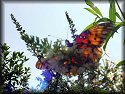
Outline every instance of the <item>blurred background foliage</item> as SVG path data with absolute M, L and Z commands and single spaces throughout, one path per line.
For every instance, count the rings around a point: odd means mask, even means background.
M 1 89 L 2 87 L 1 93 L 5 93 L 3 94 L 7 93 L 8 94 L 8 92 L 10 93 L 18 89 L 20 92 L 24 89 L 28 89 L 28 79 L 29 79 L 31 74 L 30 73 L 30 68 L 28 67 L 24 67 L 24 63 L 30 59 L 28 58 L 25 56 L 24 56 L 23 52 L 13 52 L 9 51 L 9 47 L 10 48 L 5 42 L 3 45 L 1 43 L 0 47 L 1 51 L 1 55 L 0 56 L 1 56 L 0 61 L 1 61 L 2 75 L 1 84 L 2 82 Z

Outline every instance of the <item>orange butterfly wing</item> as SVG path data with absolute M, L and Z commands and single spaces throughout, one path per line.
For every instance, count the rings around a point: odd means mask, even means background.
M 91 46 L 89 45 L 93 46 L 96 46 L 101 47 L 105 40 L 108 34 L 112 31 L 113 27 L 113 24 L 111 23 L 103 23 L 96 25 L 87 30 L 82 32 L 75 40 L 76 44 L 81 45 L 81 46 L 85 44 Z
M 101 57 L 102 53 L 101 47 L 103 44 L 105 40 L 108 35 L 113 29 L 113 24 L 108 22 L 107 23 L 103 23 L 96 25 L 85 31 L 80 34 L 75 40 L 77 47 L 80 51 L 81 48 L 82 52 L 82 55 L 85 60 L 86 58 L 86 62 L 98 62 Z

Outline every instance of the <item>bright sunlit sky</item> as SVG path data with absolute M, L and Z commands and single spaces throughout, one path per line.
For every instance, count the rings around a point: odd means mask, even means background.
M 10 15 L 12 13 L 20 23 L 29 35 L 32 35 L 40 37 L 41 39 L 47 36 L 49 40 L 55 41 L 57 39 L 53 37 L 48 37 L 49 36 L 47 35 L 51 35 L 64 39 L 64 41 L 67 37 L 68 36 L 69 41 L 70 39 L 70 32 L 69 27 L 65 14 L 66 10 L 68 12 L 70 17 L 72 18 L 77 29 L 78 30 L 77 33 L 80 34 L 85 27 L 91 23 L 92 23 L 95 17 L 95 16 L 90 13 L 83 8 L 85 8 L 89 7 L 83 2 L 32 2 L 34 3 L 30 2 L 4 2 L 3 5 L 4 5 L 3 16 L 4 28 L 3 26 L 4 42 L 5 42 L 10 46 L 10 50 L 13 51 L 19 51 L 24 52 L 24 53 L 30 60 L 25 63 L 25 67 L 26 66 L 31 68 L 31 78 L 29 81 L 30 86 L 31 86 L 35 83 L 34 80 L 36 76 L 36 75 L 40 74 L 41 71 L 35 68 L 35 66 L 37 59 L 37 58 L 31 55 L 33 54 L 28 51 L 24 41 L 22 40 L 21 40 L 19 32 L 17 32 L 15 26 L 12 22 Z M 123 60 L 122 59 L 122 46 L 121 48 L 122 42 L 122 29 L 119 29 L 118 33 L 114 35 L 114 38 L 111 38 L 107 46 L 108 55 L 110 56 L 110 60 L 117 61 Z M 95 2 L 95 5 L 99 7 L 105 17 L 108 17 L 108 14 L 109 4 L 105 2 L 101 3 Z M 124 2 L 120 2 L 120 7 L 123 3 Z M 68 35 L 67 33 L 68 31 Z

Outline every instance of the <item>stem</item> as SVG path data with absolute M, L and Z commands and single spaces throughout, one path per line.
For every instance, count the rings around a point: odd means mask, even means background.
M 125 17 L 119 5 L 117 0 L 115 0 L 118 7 L 125 21 Z

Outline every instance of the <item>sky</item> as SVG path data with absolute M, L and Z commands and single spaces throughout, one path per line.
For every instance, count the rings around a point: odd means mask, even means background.
M 42 72 L 41 71 L 35 68 L 35 66 L 37 59 L 37 58 L 31 55 L 33 54 L 28 51 L 24 41 L 22 40 L 21 40 L 19 32 L 17 32 L 15 26 L 12 22 L 12 21 L 10 17 L 11 12 L 16 18 L 22 26 L 25 31 L 26 29 L 27 34 L 30 35 L 38 36 L 41 40 L 42 39 L 46 37 L 50 40 L 54 41 L 58 38 L 60 38 L 64 40 L 67 39 L 71 40 L 71 36 L 68 23 L 66 18 L 65 13 L 67 11 L 74 22 L 75 26 L 78 31 L 77 30 L 77 34 L 80 34 L 86 26 L 93 22 L 95 16 L 90 13 L 87 10 L 83 9 L 89 7 L 83 2 L 60 2 L 62 3 L 56 2 L 30 2 L 4 2 L 3 5 L 3 41 L 9 45 L 10 47 L 10 51 L 19 51 L 24 52 L 24 55 L 31 59 L 25 63 L 25 67 L 26 66 L 31 68 L 31 77 L 29 81 L 30 86 L 34 85 L 34 77 L 35 77 Z M 109 54 L 110 58 L 110 60 L 117 61 L 123 60 L 122 59 L 122 44 L 123 46 L 122 37 L 123 30 L 120 28 L 117 34 L 115 34 L 113 38 L 111 38 L 107 46 L 107 50 Z M 108 14 L 109 4 L 105 2 L 101 3 L 95 2 L 95 6 L 96 6 L 101 10 L 103 15 L 108 18 Z M 51 35 L 56 37 L 48 37 L 48 35 Z M 124 2 L 121 2 L 120 5 L 121 7 L 121 4 Z

